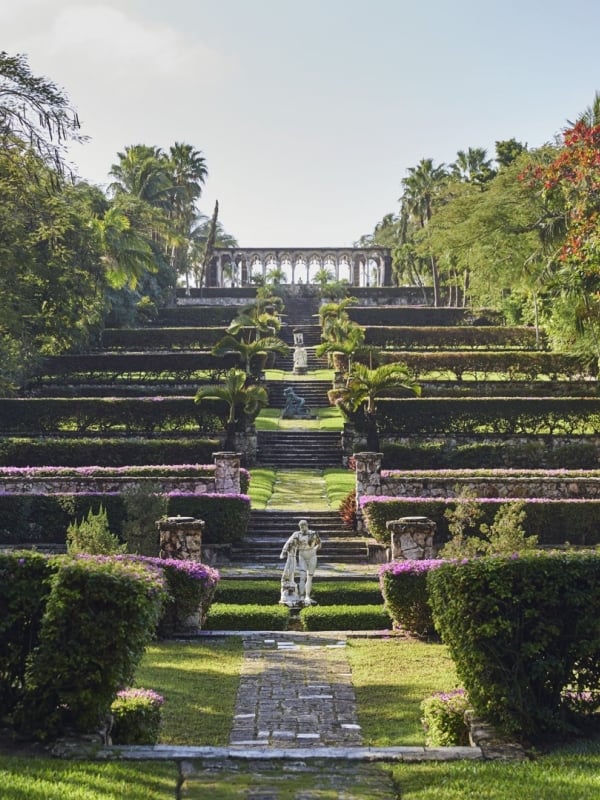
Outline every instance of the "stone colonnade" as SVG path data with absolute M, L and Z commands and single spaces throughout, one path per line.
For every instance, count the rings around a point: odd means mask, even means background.
M 206 287 L 245 286 L 253 285 L 252 276 L 260 276 L 264 280 L 274 275 L 278 276 L 274 283 L 291 284 L 313 284 L 318 270 L 326 270 L 334 281 L 345 280 L 352 286 L 390 286 L 392 282 L 390 249 L 384 247 L 348 248 L 225 248 L 215 247 L 206 275 Z

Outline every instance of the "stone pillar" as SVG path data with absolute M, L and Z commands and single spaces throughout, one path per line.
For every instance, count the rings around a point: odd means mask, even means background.
M 426 517 L 414 516 L 416 517 L 405 517 L 395 520 L 391 520 L 386 523 L 386 527 L 391 533 L 391 554 L 392 560 L 415 560 L 430 559 L 435 557 L 435 552 L 433 541 L 437 526 L 435 522 Z
M 205 526 L 204 521 L 190 517 L 177 516 L 158 520 L 156 524 L 159 531 L 160 542 L 159 547 L 159 557 L 165 559 L 172 559 L 194 561 L 201 562 L 202 544 L 202 533 Z
M 229 494 L 239 494 L 241 490 L 240 487 L 240 454 L 233 452 L 218 452 L 213 454 L 216 466 L 215 473 L 215 492 Z
M 356 475 L 356 504 L 357 526 L 357 531 L 364 531 L 364 526 L 360 504 L 360 498 L 367 495 L 381 495 L 381 462 L 383 457 L 383 453 L 371 452 L 362 452 L 354 454 Z

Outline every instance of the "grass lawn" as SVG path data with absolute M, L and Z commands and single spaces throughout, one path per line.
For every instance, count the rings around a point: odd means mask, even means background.
M 255 421 L 256 429 L 259 431 L 301 429 L 310 429 L 334 431 L 342 431 L 344 420 L 340 411 L 335 407 L 314 408 L 312 411 L 317 419 L 281 419 L 281 409 L 267 408 L 262 409 Z
M 228 743 L 238 685 L 242 654 L 242 644 L 238 638 L 222 640 L 180 642 L 170 641 L 160 642 L 149 647 L 136 674 L 136 686 L 154 689 L 165 697 L 165 703 L 162 709 L 162 728 L 160 742 L 165 744 L 224 745 Z

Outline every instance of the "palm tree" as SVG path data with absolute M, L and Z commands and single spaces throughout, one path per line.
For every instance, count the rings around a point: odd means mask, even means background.
M 367 435 L 367 449 L 374 451 L 379 451 L 379 434 L 377 420 L 377 399 L 390 394 L 399 389 L 407 390 L 419 396 L 421 392 L 421 387 L 410 380 L 410 374 L 406 366 L 398 363 L 386 364 L 372 369 L 360 363 L 355 363 L 352 367 L 346 386 L 332 395 L 335 399 L 336 404 L 349 418 L 361 411 L 365 418 Z
M 168 174 L 167 165 L 164 153 L 160 148 L 139 144 L 125 147 L 124 151 L 117 153 L 119 161 L 111 166 L 109 175 L 115 179 L 108 187 L 110 193 L 114 196 L 124 193 L 132 195 L 154 206 L 164 208 L 168 205 L 168 193 L 171 188 L 171 181 Z
M 157 272 L 157 266 L 149 240 L 132 222 L 124 207 L 117 202 L 107 209 L 102 217 L 92 217 L 90 223 L 99 243 L 108 284 L 113 288 L 117 289 L 127 286 L 133 290 L 145 272 Z
M 212 349 L 212 355 L 221 356 L 230 353 L 238 353 L 242 359 L 246 376 L 252 376 L 256 377 L 262 372 L 268 355 L 277 353 L 285 355 L 289 352 L 289 346 L 279 338 L 272 336 L 263 337 L 248 342 L 236 339 L 232 334 L 226 334 Z
M 408 168 L 409 175 L 401 181 L 405 192 L 400 200 L 402 207 L 402 213 L 407 213 L 409 217 L 415 218 L 421 229 L 425 229 L 432 217 L 434 200 L 447 176 L 447 172 L 444 163 L 435 167 L 431 158 L 423 158 L 416 167 Z M 440 282 L 437 261 L 432 253 L 430 259 L 434 297 L 434 305 L 439 305 L 440 299 Z
M 496 174 L 492 167 L 492 159 L 487 158 L 487 152 L 485 148 L 475 148 L 469 147 L 467 151 L 458 150 L 455 162 L 451 166 L 451 171 L 453 176 L 464 182 L 471 183 L 482 184 L 490 180 Z
M 229 371 L 221 384 L 203 386 L 198 389 L 194 399 L 196 403 L 200 403 L 204 400 L 221 400 L 226 402 L 228 407 L 228 413 L 226 421 L 226 436 L 224 444 L 225 450 L 235 451 L 235 434 L 238 423 L 243 419 L 247 421 L 253 421 L 264 406 L 268 405 L 268 395 L 265 388 L 254 384 L 248 386 L 246 373 L 234 368 Z

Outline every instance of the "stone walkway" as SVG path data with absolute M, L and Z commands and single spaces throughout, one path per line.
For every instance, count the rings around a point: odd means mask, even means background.
M 256 634 L 243 637 L 245 652 L 230 741 L 230 745 L 245 746 L 261 745 L 278 747 L 337 746 L 358 746 L 362 744 L 360 727 L 357 721 L 355 695 L 352 687 L 350 667 L 346 655 L 346 638 L 338 636 L 313 634 L 287 635 L 283 637 Z

